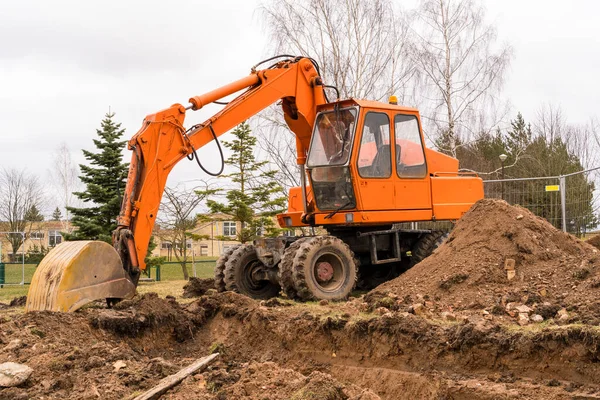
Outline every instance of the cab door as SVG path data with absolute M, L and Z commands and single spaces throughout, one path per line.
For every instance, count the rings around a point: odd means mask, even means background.
M 431 209 L 432 205 L 431 195 L 430 180 L 427 169 L 423 143 L 418 120 L 416 115 L 396 113 L 394 117 L 393 125 L 395 149 L 394 174 L 396 178 L 395 187 L 395 205 L 397 209 L 406 210 Z
M 390 210 L 395 208 L 394 191 L 393 165 L 392 161 L 390 117 L 387 113 L 368 111 L 363 118 L 363 127 L 358 150 L 356 186 L 362 203 L 362 210 L 367 211 Z

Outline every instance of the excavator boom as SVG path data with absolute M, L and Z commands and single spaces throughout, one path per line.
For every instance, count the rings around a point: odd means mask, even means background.
M 281 100 L 286 122 L 296 137 L 297 161 L 301 166 L 305 163 L 317 107 L 326 102 L 323 84 L 316 65 L 311 59 L 298 57 L 279 62 L 264 70 L 253 70 L 249 76 L 202 95 L 190 98 L 188 107 L 178 104 L 146 117 L 141 128 L 128 143 L 128 147 L 133 153 L 117 229 L 113 234 L 113 247 L 103 242 L 65 242 L 53 249 L 37 268 L 29 290 L 26 311 L 73 311 L 91 301 L 107 298 L 125 298 L 133 296 L 140 274 L 146 267 L 144 261 L 168 176 L 173 167 L 185 157 L 197 157 L 195 151 L 267 107 Z M 187 109 L 198 110 L 206 105 L 243 90 L 246 90 L 208 120 L 189 129 L 184 128 L 184 120 Z

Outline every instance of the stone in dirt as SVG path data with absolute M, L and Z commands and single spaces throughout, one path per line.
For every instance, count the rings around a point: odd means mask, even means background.
M 121 369 L 126 367 L 127 366 L 125 362 L 122 360 L 118 360 L 113 364 L 113 368 L 115 372 L 117 372 Z
M 426 310 L 423 304 L 419 303 L 415 303 L 417 304 L 413 304 L 411 308 L 414 314 L 417 315 L 422 315 L 426 314 Z
M 528 313 L 532 311 L 532 309 L 526 305 L 520 305 L 514 308 L 520 313 Z
M 7 362 L 0 365 L 0 387 L 11 387 L 18 386 L 25 382 L 30 376 L 33 372 L 33 369 L 26 365 L 12 362 Z
M 540 323 L 544 321 L 544 319 L 541 315 L 537 314 L 535 314 L 531 316 L 531 319 L 533 322 Z
M 450 312 L 444 311 L 446 312 L 442 312 L 441 315 L 444 320 L 451 321 L 456 321 L 456 315 Z
M 557 317 L 559 321 L 564 321 L 568 319 L 569 317 L 569 315 L 566 309 L 565 308 L 561 308 L 556 314 L 556 318 Z
M 17 338 L 17 339 L 12 340 L 3 348 L 3 352 L 11 351 L 12 350 L 17 349 L 23 346 L 22 340 Z
M 527 325 L 530 321 L 529 317 L 527 313 L 519 313 L 518 316 L 518 324 L 522 326 L 525 325 Z

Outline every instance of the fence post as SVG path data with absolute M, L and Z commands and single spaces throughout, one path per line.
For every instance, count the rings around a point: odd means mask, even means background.
M 562 224 L 562 230 L 567 233 L 566 216 L 566 177 L 562 175 L 560 176 L 559 177 L 559 187 L 561 204 Z

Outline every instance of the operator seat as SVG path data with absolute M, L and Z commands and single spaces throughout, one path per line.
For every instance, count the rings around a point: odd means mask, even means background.
M 374 158 L 371 167 L 371 173 L 370 177 L 389 177 L 391 172 L 391 151 L 389 145 L 382 145 L 377 149 L 377 153 Z

